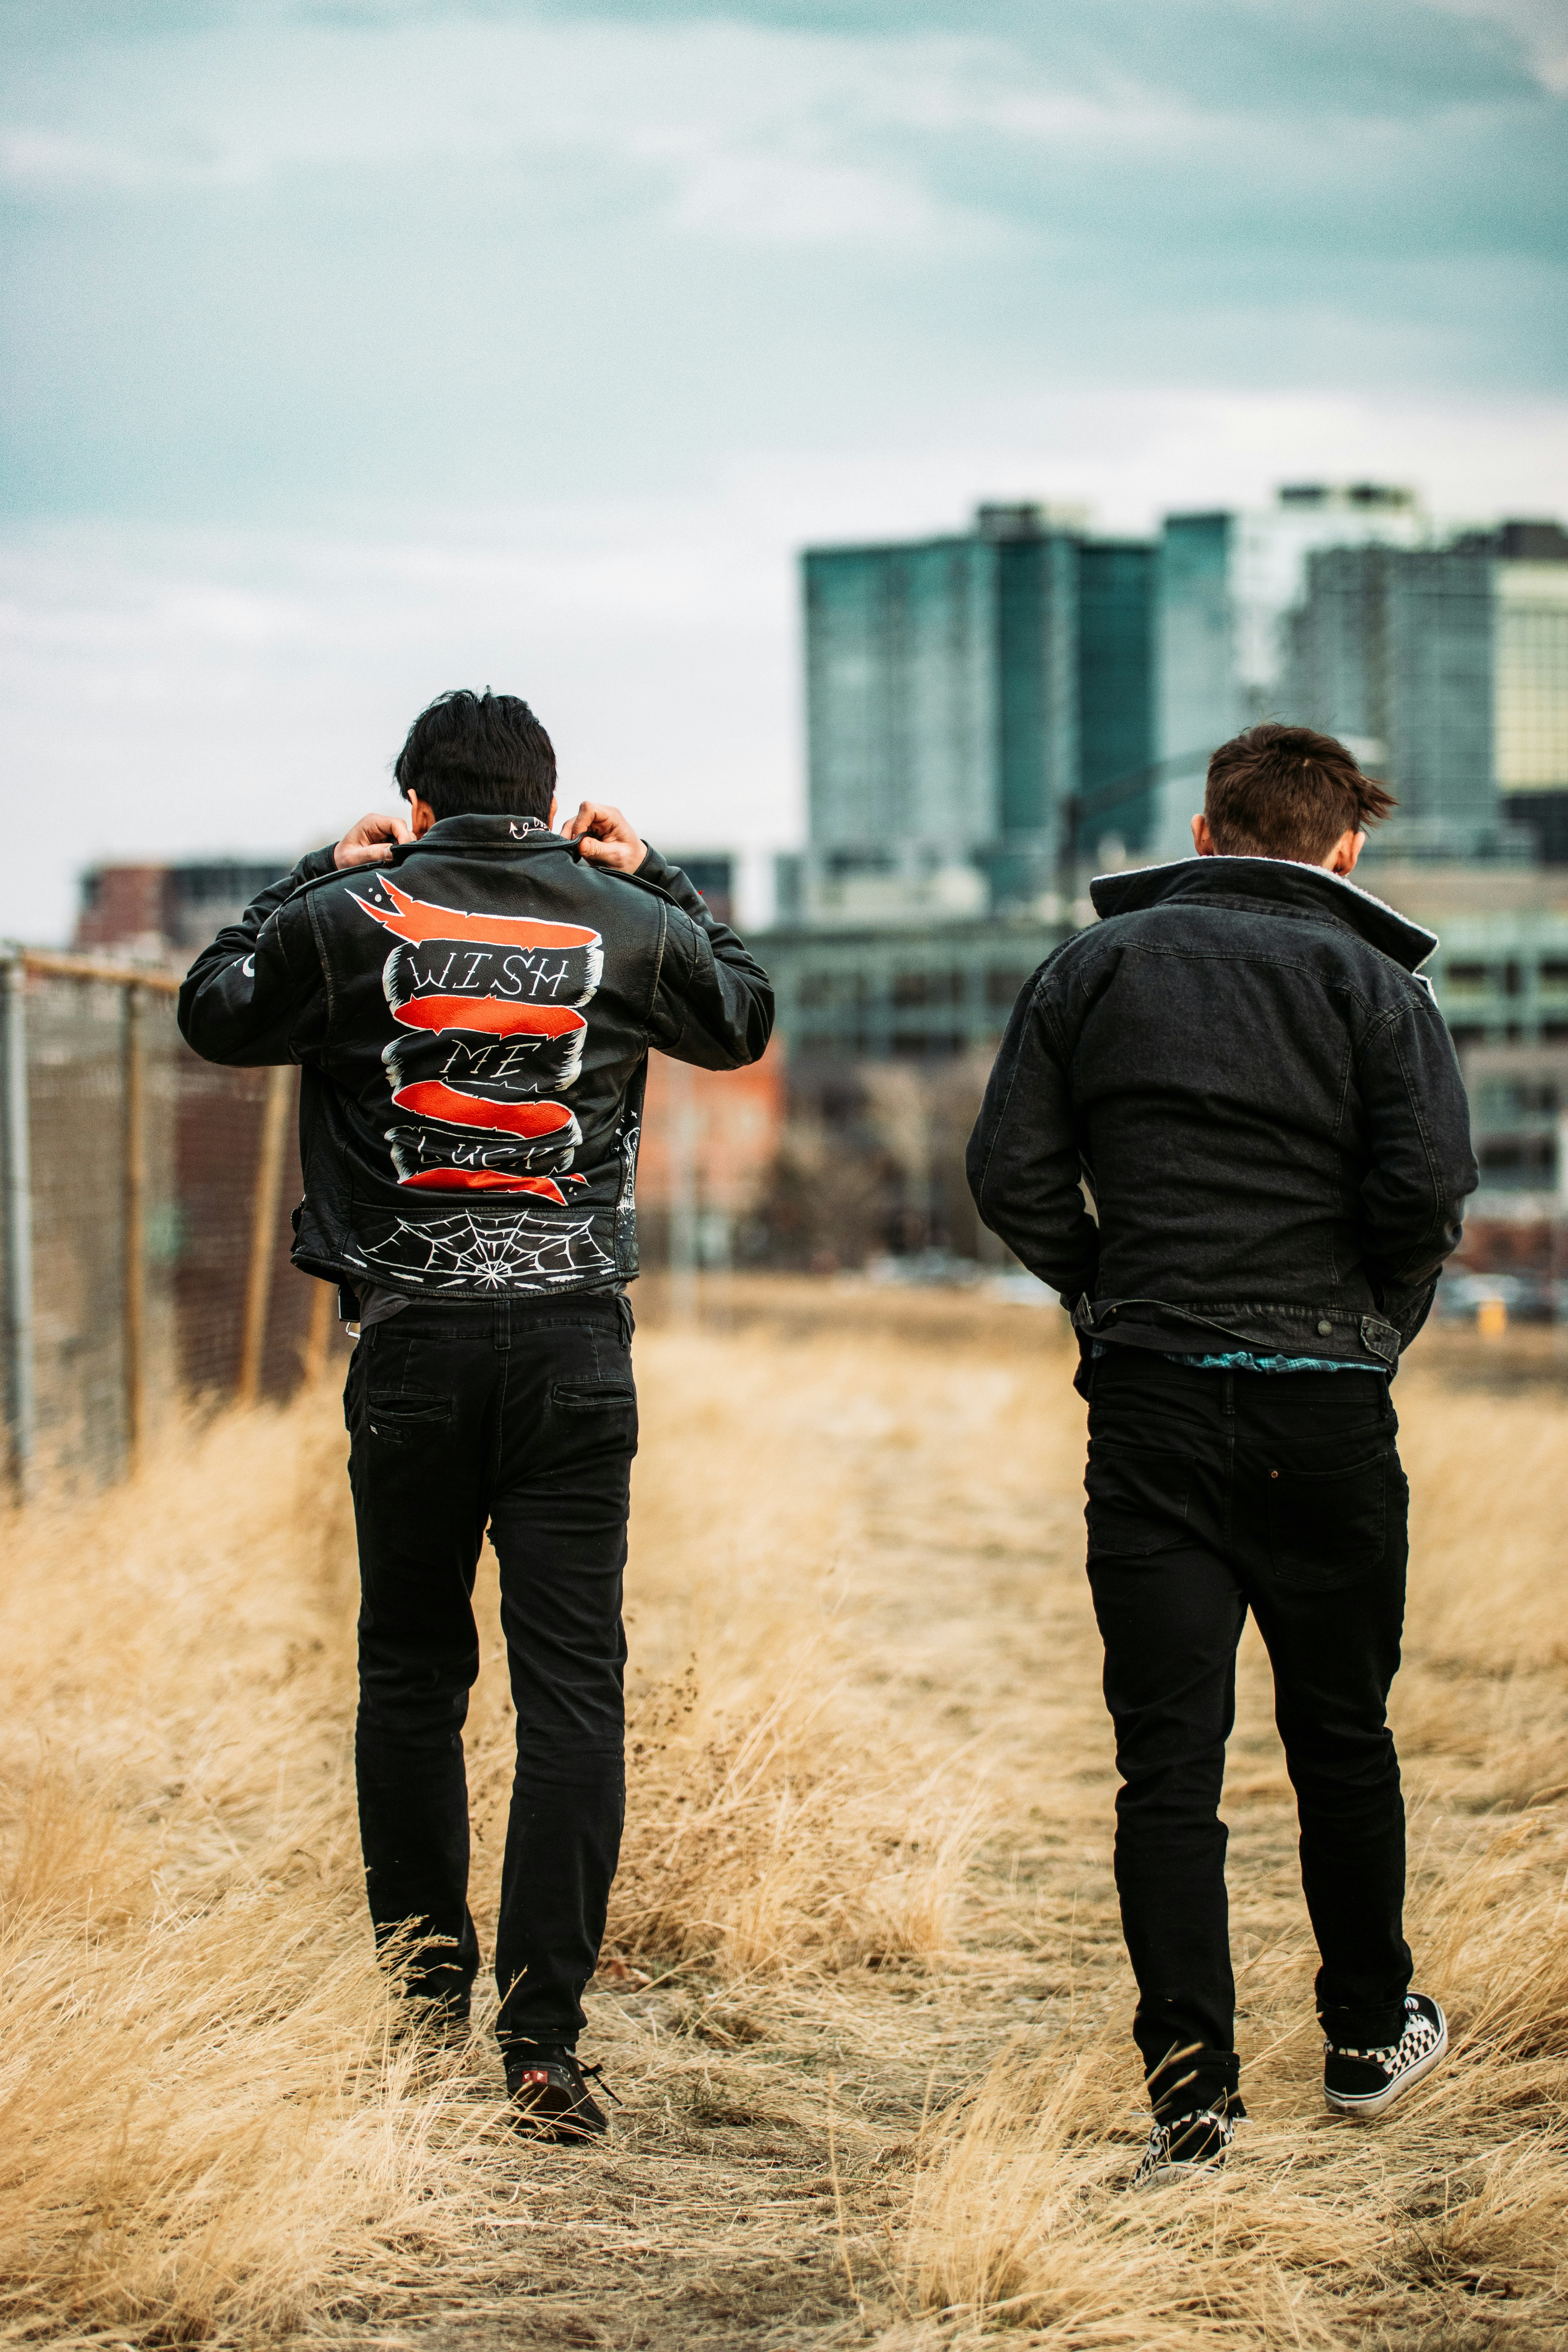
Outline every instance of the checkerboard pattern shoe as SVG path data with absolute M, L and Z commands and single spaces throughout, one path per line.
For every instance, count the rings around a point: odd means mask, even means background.
M 1436 2066 L 1447 2052 L 1448 2040 L 1446 2020 L 1440 2005 L 1431 1996 L 1411 1993 L 1405 1997 L 1405 2026 L 1398 2041 L 1388 2046 L 1366 2049 L 1345 2047 L 1325 2041 L 1324 2094 L 1331 2110 L 1368 2119 L 1382 2115 Z
M 1145 2150 L 1129 2186 L 1139 2190 L 1185 2179 L 1222 2165 L 1233 2142 L 1237 2118 L 1228 2113 L 1204 2109 L 1154 2122 Z

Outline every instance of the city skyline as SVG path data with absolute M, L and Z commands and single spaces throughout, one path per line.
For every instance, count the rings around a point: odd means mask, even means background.
M 1368 844 L 1373 859 L 1563 861 L 1568 845 L 1568 532 L 1553 521 L 1505 519 L 1490 529 L 1442 531 L 1406 485 L 1282 484 L 1269 508 L 1169 512 L 1155 533 L 1137 538 L 1096 534 L 1078 509 L 983 502 L 963 533 L 810 547 L 802 556 L 809 813 L 805 854 L 780 861 L 781 889 L 791 921 L 912 927 L 1007 911 L 1057 921 L 1079 895 L 1085 868 L 1185 857 L 1211 751 L 1250 723 L 1272 718 L 1336 735 L 1397 793 L 1396 814 Z

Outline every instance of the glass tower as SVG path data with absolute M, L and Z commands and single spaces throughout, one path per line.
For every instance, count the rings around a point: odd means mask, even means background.
M 916 543 L 811 550 L 804 556 L 810 825 L 808 899 L 850 912 L 880 889 L 890 910 L 922 887 L 951 912 L 1031 903 L 1058 887 L 1065 868 L 1113 835 L 1126 848 L 1142 848 L 1147 834 L 1152 738 L 1153 548 L 1141 541 L 1096 541 L 1027 506 L 984 506 L 970 533 Z

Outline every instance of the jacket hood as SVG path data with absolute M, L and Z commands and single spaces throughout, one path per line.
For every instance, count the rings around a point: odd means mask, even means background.
M 1345 923 L 1375 949 L 1413 974 L 1438 945 L 1438 936 L 1405 918 L 1356 885 L 1317 866 L 1273 858 L 1216 856 L 1187 858 L 1173 863 L 1097 877 L 1090 884 L 1090 898 L 1098 915 L 1106 919 L 1162 904 L 1188 900 L 1247 899 L 1324 915 Z

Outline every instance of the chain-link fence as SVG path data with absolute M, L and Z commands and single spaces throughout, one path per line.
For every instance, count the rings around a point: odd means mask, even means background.
M 174 978 L 71 957 L 18 950 L 0 954 L 0 1177 L 4 1183 L 5 1379 L 8 1465 L 13 1491 L 104 1481 L 124 1473 L 163 1418 L 189 1398 L 280 1398 L 323 1366 L 335 1327 L 332 1291 L 289 1265 L 289 1215 L 297 1192 L 297 1070 L 230 1070 L 204 1064 L 187 1050 L 175 1027 Z

